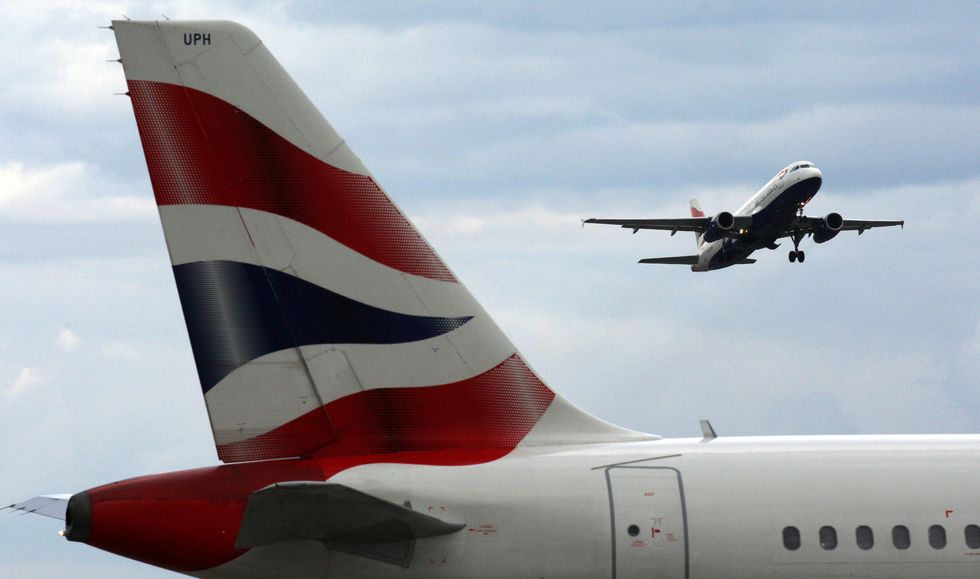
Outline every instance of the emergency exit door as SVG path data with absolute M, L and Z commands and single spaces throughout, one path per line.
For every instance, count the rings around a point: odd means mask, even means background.
M 607 468 L 606 474 L 610 498 L 613 552 L 612 575 L 614 579 L 648 578 L 655 579 L 687 579 L 689 561 L 687 539 L 686 511 L 680 472 L 672 468 L 626 465 Z

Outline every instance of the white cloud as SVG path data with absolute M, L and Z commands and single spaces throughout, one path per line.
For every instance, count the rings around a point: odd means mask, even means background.
M 111 194 L 119 186 L 102 178 L 92 166 L 80 161 L 36 166 L 17 161 L 8 161 L 0 165 L 0 218 L 38 223 L 114 223 L 155 218 L 155 206 L 151 197 L 145 195 L 141 196 Z
M 55 342 L 61 350 L 66 352 L 70 352 L 76 349 L 80 343 L 80 337 L 73 331 L 67 328 L 62 328 L 59 332 Z
M 8 389 L 6 394 L 8 401 L 12 400 L 25 391 L 41 382 L 41 377 L 37 368 L 31 367 L 23 367 L 17 378 Z
M 0 101 L 13 108 L 43 110 L 45 114 L 96 115 L 112 108 L 111 94 L 125 90 L 125 84 L 118 65 L 105 62 L 117 57 L 111 32 L 96 27 L 108 25 L 108 16 L 119 12 L 123 4 L 55 2 L 41 2 L 30 5 L 4 6 L 5 27 L 0 46 L 4 53 L 13 56 L 4 60 L 6 81 L 0 87 Z M 38 41 L 40 27 L 47 31 L 43 42 Z M 29 58 L 24 49 L 29 46 Z

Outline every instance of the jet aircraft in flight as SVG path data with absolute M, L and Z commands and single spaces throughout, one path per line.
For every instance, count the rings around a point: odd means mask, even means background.
M 775 579 L 854 578 L 980 578 L 980 436 L 719 437 L 706 421 L 700 438 L 669 439 L 614 426 L 578 408 L 546 385 L 250 29 L 225 21 L 125 21 L 113 25 L 219 460 L 224 464 L 122 480 L 66 495 L 38 496 L 10 507 L 62 520 L 66 539 L 194 577 L 550 578 Z M 108 420 L 136 401 L 124 397 L 102 417 L 79 416 L 67 433 L 93 419 Z M 816 192 L 812 181 L 799 200 Z
M 857 231 L 859 235 L 869 228 L 889 226 L 904 226 L 903 220 L 864 220 L 844 219 L 839 213 L 833 212 L 821 217 L 811 217 L 803 215 L 804 206 L 816 195 L 822 185 L 822 173 L 814 164 L 807 161 L 799 161 L 784 168 L 734 213 L 723 211 L 707 218 L 695 197 L 690 200 L 691 218 L 641 219 L 621 219 L 589 218 L 584 223 L 618 225 L 636 232 L 641 229 L 667 230 L 674 234 L 679 231 L 694 231 L 699 253 L 692 255 L 640 259 L 639 263 L 691 265 L 692 271 L 709 271 L 740 264 L 751 264 L 757 261 L 749 256 L 758 249 L 776 249 L 780 238 L 790 237 L 794 247 L 788 254 L 790 262 L 805 262 L 805 253 L 798 246 L 808 234 L 817 244 L 827 242 L 842 231 Z

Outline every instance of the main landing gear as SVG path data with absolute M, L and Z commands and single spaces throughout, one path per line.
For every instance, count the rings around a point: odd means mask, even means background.
M 790 251 L 788 255 L 789 261 L 792 263 L 798 261 L 802 264 L 805 260 L 805 252 L 799 249 L 799 244 L 805 234 L 799 230 L 795 230 L 792 235 L 792 239 L 794 246 L 794 250 Z

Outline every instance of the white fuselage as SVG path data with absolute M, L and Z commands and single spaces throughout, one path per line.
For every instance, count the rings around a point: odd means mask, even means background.
M 692 271 L 706 271 L 730 265 L 748 257 L 756 249 L 773 243 L 779 234 L 786 229 L 796 212 L 806 204 L 815 193 L 795 186 L 807 181 L 819 182 L 822 178 L 822 172 L 813 164 L 806 161 L 800 161 L 784 168 L 742 205 L 733 215 L 738 216 L 752 216 L 753 222 L 752 231 L 758 234 L 751 239 L 737 240 L 734 247 L 732 239 L 726 238 L 699 244 L 698 263 L 692 266 Z M 720 254 L 724 249 L 732 254 L 725 259 Z
M 349 469 L 330 479 L 447 520 L 466 523 L 464 530 L 448 536 L 417 540 L 407 568 L 340 553 L 313 542 L 284 543 L 258 548 L 222 566 L 196 575 L 211 577 L 256 576 L 265 565 L 284 566 L 297 576 L 358 577 L 534 577 L 731 579 L 861 577 L 899 578 L 980 577 L 980 530 L 967 527 L 980 524 L 980 436 L 859 436 L 851 437 L 802 437 L 679 439 L 560 448 L 522 448 L 503 459 L 482 465 L 455 467 L 372 464 Z M 783 543 L 785 528 L 798 529 L 800 547 L 791 550 Z M 903 548 L 901 527 L 908 530 L 909 547 Z M 836 546 L 831 546 L 829 528 L 836 536 Z

